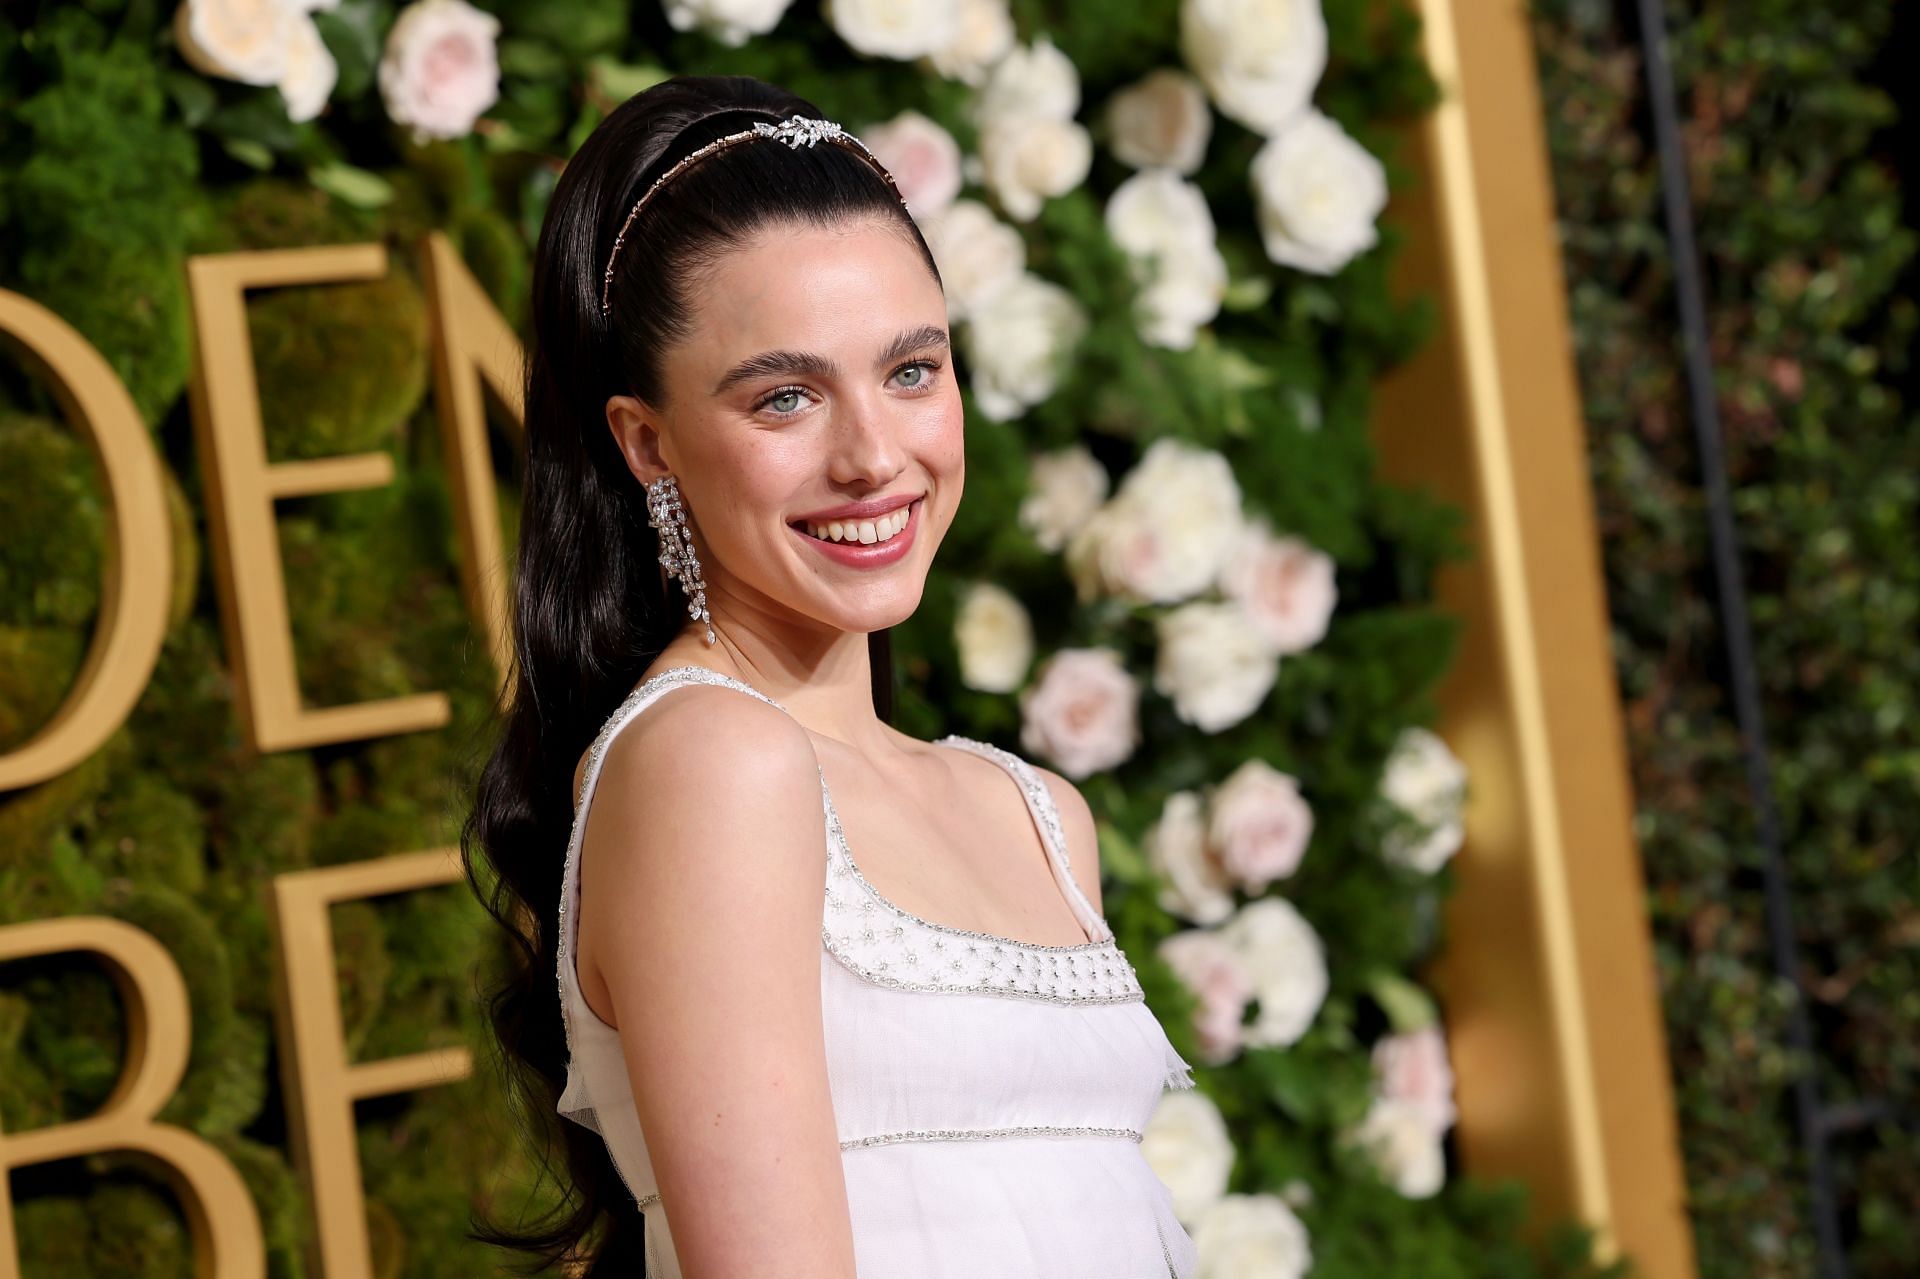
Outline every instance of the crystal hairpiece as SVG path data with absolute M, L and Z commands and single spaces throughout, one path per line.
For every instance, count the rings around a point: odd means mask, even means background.
M 603 318 L 610 312 L 609 294 L 615 261 L 629 229 L 642 208 L 662 186 L 692 164 L 716 152 L 758 137 L 773 138 L 796 150 L 802 145 L 811 147 L 824 139 L 854 150 L 870 163 L 885 179 L 904 209 L 908 205 L 892 175 L 866 145 L 836 122 L 817 118 L 795 116 L 784 119 L 778 126 L 757 120 L 748 128 L 722 136 L 694 150 L 663 173 L 634 204 L 613 244 L 604 276 L 601 302 Z

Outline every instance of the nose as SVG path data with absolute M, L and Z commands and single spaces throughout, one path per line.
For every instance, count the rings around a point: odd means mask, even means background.
M 904 439 L 904 425 L 890 404 L 868 400 L 843 401 L 843 411 L 836 414 L 833 426 L 829 476 L 836 484 L 881 490 L 905 468 L 907 455 Z

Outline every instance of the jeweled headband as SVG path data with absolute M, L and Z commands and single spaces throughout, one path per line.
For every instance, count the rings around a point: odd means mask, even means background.
M 802 144 L 811 147 L 821 140 L 831 141 L 853 150 L 869 162 L 885 179 L 904 209 L 907 204 L 893 177 L 866 145 L 837 123 L 823 119 L 795 116 L 784 119 L 778 126 L 758 120 L 749 128 L 722 136 L 694 150 L 664 172 L 634 204 L 613 244 L 604 276 L 601 302 L 603 319 L 610 313 L 609 293 L 616 259 L 628 230 L 643 207 L 663 185 L 694 163 L 719 151 L 759 137 L 768 137 L 785 142 L 796 151 Z

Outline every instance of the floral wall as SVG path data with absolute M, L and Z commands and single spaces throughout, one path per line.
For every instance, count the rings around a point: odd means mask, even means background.
M 666 0 L 196 1 L 176 5 L 91 2 L 10 6 L 0 24 L 0 280 L 76 325 L 124 379 L 169 467 L 177 561 L 166 648 L 135 714 L 82 769 L 0 801 L 0 922 L 106 912 L 155 932 L 192 985 L 195 1053 L 167 1117 L 208 1137 L 241 1168 L 261 1205 L 275 1275 L 302 1275 L 307 1218 L 291 1163 L 270 1027 L 263 892 L 274 873 L 450 843 L 490 727 L 491 672 L 460 603 L 444 474 L 427 397 L 427 328 L 414 246 L 428 230 L 446 234 L 511 325 L 524 326 L 528 254 L 559 166 L 600 117 L 630 94 L 675 72 L 750 73 L 789 86 L 866 140 L 895 173 L 943 268 L 966 392 L 969 490 L 917 615 L 895 630 L 901 728 L 995 739 L 1075 780 L 1098 815 L 1106 913 L 1199 1086 L 1167 1096 L 1144 1142 L 1214 1276 L 1518 1276 L 1599 1274 L 1577 1228 L 1523 1235 L 1524 1189 L 1460 1176 L 1444 1015 L 1419 978 L 1437 948 L 1469 778 L 1431 725 L 1458 624 L 1431 603 L 1435 569 L 1465 554 L 1458 511 L 1379 478 L 1367 429 L 1372 384 L 1429 337 L 1432 309 L 1386 288 L 1399 236 L 1379 219 L 1389 190 L 1409 180 L 1395 137 L 1436 100 L 1406 5 L 1331 0 L 1150 0 L 1118 7 L 981 0 Z M 385 450 L 397 476 L 387 488 L 286 500 L 277 509 L 304 697 L 315 706 L 442 689 L 454 710 L 445 730 L 254 759 L 243 752 L 207 562 L 203 494 L 187 411 L 187 255 L 375 240 L 395 248 L 385 280 L 253 294 L 248 317 L 273 459 Z M 72 684 L 99 604 L 105 501 L 88 450 L 22 367 L 0 371 L 0 750 L 28 738 Z M 469 1213 L 512 1214 L 552 1193 L 527 1164 L 484 1068 L 467 1082 L 361 1108 L 361 1140 L 378 1274 L 472 1275 L 501 1261 L 464 1239 Z M 336 908 L 341 997 L 356 1060 L 483 1038 L 472 987 L 493 940 L 462 887 Z M 112 1085 L 123 1024 L 110 984 L 84 961 L 52 959 L 0 968 L 0 1125 L 12 1132 L 90 1113 Z M 105 1159 L 14 1178 L 25 1275 L 188 1275 L 185 1228 L 167 1194 Z M 500 507 L 510 537 L 516 500 L 508 463 Z

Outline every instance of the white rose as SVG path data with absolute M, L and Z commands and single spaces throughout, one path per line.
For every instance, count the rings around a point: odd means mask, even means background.
M 1088 320 L 1074 294 L 1059 285 L 1025 272 L 980 301 L 963 333 L 963 343 L 971 369 L 973 394 L 979 410 L 991 420 L 1008 421 L 1052 394 L 1068 352 L 1082 339 L 1088 327 Z
M 976 582 L 969 584 L 956 615 L 955 632 L 962 681 L 967 686 L 984 692 L 1007 693 L 1018 687 L 1033 659 L 1034 643 L 1030 616 L 1016 596 L 994 583 Z
M 1143 850 L 1149 867 L 1161 882 L 1156 899 L 1161 908 L 1178 917 L 1203 925 L 1217 924 L 1231 915 L 1234 904 L 1228 876 L 1208 845 L 1201 797 L 1193 790 L 1179 790 L 1168 796 L 1154 825 L 1143 836 Z
M 1057 553 L 1105 501 L 1111 483 L 1105 469 L 1084 445 L 1075 444 L 1031 459 L 1027 492 L 1018 507 L 1017 521 L 1031 533 L 1042 550 Z
M 1464 833 L 1461 815 L 1466 789 L 1466 768 L 1437 735 L 1416 725 L 1403 730 L 1391 751 L 1383 773 L 1381 791 L 1387 800 L 1410 817 L 1418 829 L 1410 831 L 1398 824 L 1387 832 L 1382 851 L 1389 861 L 1430 875 L 1440 869 L 1460 847 Z
M 457 138 L 470 133 L 477 118 L 497 101 L 500 77 L 496 48 L 500 20 L 461 0 L 418 0 L 402 10 L 389 32 L 378 74 L 380 91 L 389 117 L 410 129 L 416 143 L 432 138 Z
M 316 23 L 305 12 L 295 13 L 291 22 L 286 71 L 279 84 L 291 121 L 300 122 L 312 119 L 320 114 L 337 82 L 337 63 L 322 39 Z
M 1278 653 L 1301 653 L 1324 638 L 1337 598 L 1334 560 L 1296 536 L 1277 537 L 1263 516 L 1247 520 L 1223 567 L 1218 586 L 1224 594 L 1240 603 L 1256 626 Z
M 730 47 L 741 47 L 752 37 L 769 32 L 777 25 L 792 0 L 665 0 L 665 15 L 673 29 L 680 31 L 699 30 Z
M 1444 1034 L 1438 1025 L 1429 1025 L 1417 1031 L 1382 1036 L 1370 1052 L 1378 1094 L 1417 1107 L 1427 1118 L 1434 1131 L 1442 1134 L 1458 1120 L 1454 1096 L 1454 1078 Z
M 1350 137 L 1333 118 L 1311 108 L 1260 147 L 1250 166 L 1259 226 L 1266 253 L 1273 261 L 1317 274 L 1331 274 L 1377 242 L 1376 220 L 1387 200 L 1386 174 L 1380 162 Z
M 985 204 L 965 198 L 953 201 L 942 213 L 917 220 L 938 264 L 947 299 L 949 320 L 957 323 L 969 317 L 990 296 L 1022 275 L 1025 267 L 1025 243 L 1016 229 L 998 219 Z
M 1156 620 L 1157 649 L 1153 681 L 1154 689 L 1172 700 L 1176 714 L 1184 721 L 1212 734 L 1237 724 L 1258 709 L 1277 680 L 1279 660 L 1236 602 L 1203 600 L 1186 603 Z
M 1417 1103 L 1376 1095 L 1362 1121 L 1345 1135 L 1345 1139 L 1365 1152 L 1388 1184 L 1405 1198 L 1424 1199 L 1436 1194 L 1445 1183 L 1445 1158 L 1441 1133 Z
M 1079 108 L 1081 92 L 1079 73 L 1067 54 L 1057 48 L 1046 35 L 1025 46 L 1011 49 L 992 66 L 974 104 L 974 122 L 983 130 L 993 122 L 1005 120 L 1069 120 Z
M 174 27 L 177 45 L 184 59 L 202 74 L 260 86 L 278 84 L 285 74 L 297 12 L 280 0 L 184 0 L 176 11 Z
M 1191 348 L 1196 330 L 1216 316 L 1227 287 L 1227 266 L 1217 246 L 1214 220 L 1201 190 L 1168 168 L 1144 169 L 1120 183 L 1108 201 L 1104 219 L 1111 238 L 1132 259 L 1135 279 L 1145 285 L 1139 301 L 1144 336 L 1154 344 L 1175 349 Z
M 1203 1063 L 1221 1065 L 1241 1052 L 1241 1025 L 1254 989 L 1251 975 L 1237 952 L 1210 929 L 1189 929 L 1172 934 L 1157 945 L 1157 953 L 1196 1000 L 1193 1022 Z
M 1185 61 L 1201 77 L 1221 112 L 1257 133 L 1269 136 L 1284 126 L 1308 104 L 1327 63 L 1327 31 L 1319 0 L 1183 0 L 1180 15 L 1180 38 Z
M 1045 199 L 1065 194 L 1082 184 L 1091 168 L 1092 146 L 1088 130 L 1070 119 L 1029 116 L 997 119 L 985 126 L 980 134 L 980 157 L 984 167 L 984 182 L 1010 218 L 1024 222 L 1038 217 Z
M 1200 1221 L 1193 1234 L 1200 1265 L 1195 1279 L 1302 1279 L 1313 1265 L 1310 1236 L 1304 1224 L 1283 1200 L 1271 1194 L 1225 1194 Z
M 955 21 L 956 29 L 952 41 L 928 55 L 927 63 L 935 73 L 945 78 L 974 86 L 982 85 L 989 68 L 1002 59 L 1015 44 L 1016 31 L 1006 0 L 959 0 Z
M 1236 1154 L 1227 1126 L 1216 1104 L 1199 1088 L 1164 1091 L 1141 1135 L 1140 1152 L 1169 1192 L 1176 1217 L 1189 1228 L 1204 1217 L 1225 1192 Z
M 956 13 L 951 0 L 825 0 L 825 17 L 837 34 L 854 50 L 867 55 L 908 61 L 928 55 L 952 43 L 956 30 Z
M 1175 251 L 1160 255 L 1141 269 L 1146 276 L 1137 300 L 1139 331 L 1143 342 L 1173 350 L 1191 350 L 1199 330 L 1216 317 L 1228 286 L 1228 266 L 1216 245 L 1209 244 L 1194 250 Z
M 1286 899 L 1271 895 L 1248 903 L 1218 929 L 1223 939 L 1238 952 L 1253 978 L 1258 1008 L 1254 1020 L 1243 1029 L 1242 1039 L 1245 1046 L 1284 1047 L 1292 1044 L 1307 1032 L 1323 1003 L 1330 984 L 1322 942 L 1310 923 Z
M 939 216 L 950 207 L 962 187 L 960 147 L 949 132 L 935 121 L 915 110 L 904 110 L 889 121 L 863 131 L 860 137 L 894 178 L 915 219 Z
M 1139 686 L 1115 650 L 1103 648 L 1071 648 L 1055 651 L 1042 665 L 1037 680 L 1020 693 L 1023 722 L 1020 740 L 1024 748 L 1050 758 L 1064 775 L 1076 781 L 1098 771 L 1118 765 L 1131 755 L 1139 742 L 1138 712 Z
M 1112 96 L 1104 112 L 1110 148 L 1116 157 L 1133 168 L 1167 167 L 1187 176 L 1195 172 L 1202 162 L 1212 127 L 1212 117 L 1202 86 L 1193 76 L 1174 68 L 1158 68 Z
M 1296 872 L 1314 830 L 1314 813 L 1299 792 L 1297 780 L 1260 759 L 1251 757 L 1234 770 L 1209 798 L 1209 839 L 1226 871 L 1251 894 L 1263 893 L 1275 880 L 1287 878 Z
M 1223 455 L 1168 436 L 1155 441 L 1122 481 L 1118 491 L 1069 541 L 1066 561 L 1084 603 L 1102 589 L 1135 603 L 1174 603 L 1199 593 L 1214 581 L 1240 527 L 1241 491 Z

